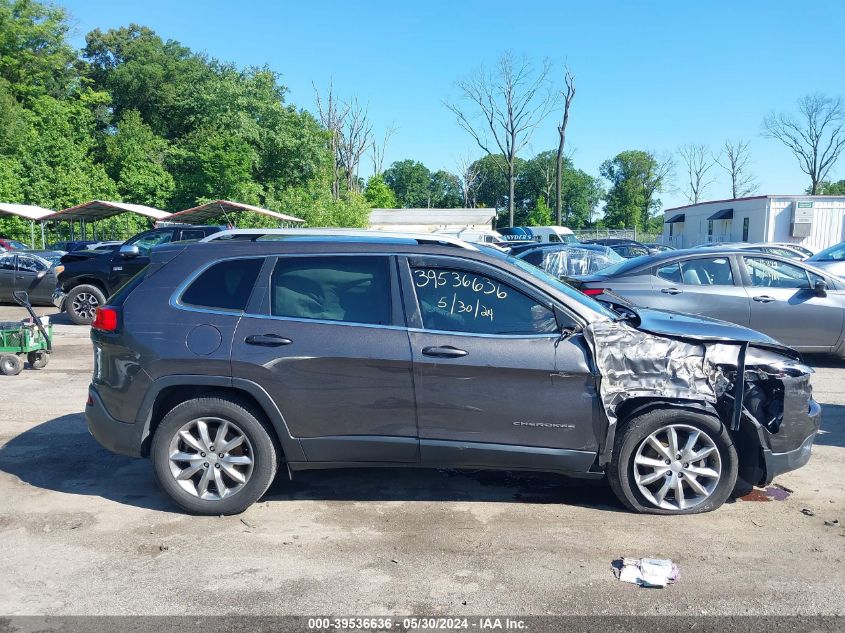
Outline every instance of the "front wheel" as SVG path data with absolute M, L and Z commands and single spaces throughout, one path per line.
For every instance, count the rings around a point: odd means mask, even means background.
M 187 401 L 177 406 L 166 415 L 155 432 L 151 448 L 151 457 L 157 481 L 166 494 L 177 504 L 192 513 L 208 515 L 236 514 L 244 511 L 264 494 L 274 479 L 278 465 L 278 453 L 269 427 L 259 412 L 253 411 L 249 405 L 233 400 L 214 397 L 203 397 Z
M 628 508 L 641 513 L 668 514 L 691 514 L 711 511 L 722 505 L 734 488 L 738 469 L 738 457 L 728 430 L 717 417 L 692 411 L 668 409 L 656 409 L 627 421 L 617 433 L 614 445 L 614 457 L 608 469 L 608 478 L 615 494 Z
M 65 302 L 66 310 L 69 317 L 72 322 L 78 325 L 90 325 L 93 321 L 95 317 L 96 309 L 106 304 L 106 298 L 103 292 L 98 287 L 88 284 L 84 284 L 75 287 L 69 292 Z
M 45 367 L 49 361 L 49 355 L 46 350 L 35 350 L 37 351 L 32 351 L 27 354 L 27 360 L 32 369 L 39 370 Z

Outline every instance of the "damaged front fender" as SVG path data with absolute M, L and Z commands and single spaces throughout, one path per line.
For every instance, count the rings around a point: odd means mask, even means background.
M 616 429 L 620 423 L 658 402 L 663 406 L 702 409 L 717 415 L 723 423 L 734 431 L 738 431 L 741 424 L 752 424 L 758 431 L 760 448 L 767 450 L 776 448 L 796 449 L 818 430 L 818 419 L 808 415 L 813 405 L 809 380 L 813 370 L 800 362 L 793 351 L 764 343 L 725 339 L 699 339 L 644 331 L 624 321 L 601 320 L 584 327 L 584 337 L 592 350 L 599 376 L 599 393 L 606 419 L 603 436 L 599 438 L 599 465 L 604 466 L 611 461 Z

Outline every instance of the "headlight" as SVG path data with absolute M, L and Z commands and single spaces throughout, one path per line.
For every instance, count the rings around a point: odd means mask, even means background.
M 58 265 L 54 267 L 54 272 L 57 276 L 64 271 L 65 267 L 62 265 Z

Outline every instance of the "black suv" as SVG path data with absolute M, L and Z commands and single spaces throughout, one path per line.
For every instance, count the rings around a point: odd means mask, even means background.
M 712 510 L 724 502 L 737 484 L 761 484 L 808 461 L 821 412 L 811 396 L 808 369 L 793 351 L 759 333 L 724 322 L 650 310 L 609 309 L 532 266 L 496 250 L 441 236 L 396 236 L 349 231 L 340 235 L 279 230 L 222 232 L 195 244 L 172 244 L 154 249 L 149 264 L 99 309 L 92 327 L 95 366 L 86 408 L 89 429 L 102 445 L 122 455 L 150 457 L 160 487 L 181 507 L 200 514 L 240 513 L 264 494 L 278 472 L 351 466 L 483 468 L 549 471 L 588 479 L 607 476 L 614 491 L 630 510 L 677 515 Z
M 152 248 L 161 244 L 178 241 L 202 239 L 225 228 L 218 226 L 174 225 L 154 229 L 135 235 L 114 251 L 80 251 L 70 252 L 62 257 L 60 266 L 56 267 L 58 282 L 53 297 L 53 304 L 61 310 L 66 310 L 70 319 L 76 324 L 87 325 L 92 322 L 97 307 L 104 304 L 108 296 L 149 263 L 149 255 Z

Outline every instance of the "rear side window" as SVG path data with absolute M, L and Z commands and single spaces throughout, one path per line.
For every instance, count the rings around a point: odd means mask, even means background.
M 245 310 L 255 282 L 264 260 L 259 258 L 229 260 L 216 263 L 203 272 L 185 291 L 182 295 L 181 302 L 188 305 L 217 309 L 237 311 Z
M 391 305 L 389 259 L 382 256 L 321 256 L 317 257 L 280 257 L 272 276 L 271 285 L 271 312 L 274 316 L 379 325 L 388 325 L 391 321 Z

